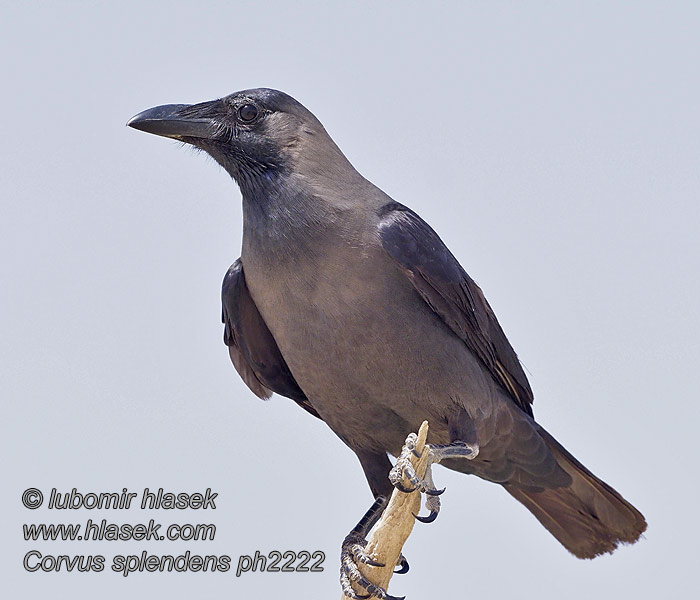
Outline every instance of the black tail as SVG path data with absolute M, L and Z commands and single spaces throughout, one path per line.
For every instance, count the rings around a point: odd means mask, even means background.
M 539 432 L 562 469 L 571 476 L 572 482 L 569 486 L 537 491 L 528 491 L 504 484 L 507 491 L 530 510 L 535 516 L 571 553 L 580 558 L 590 558 L 614 551 L 620 543 L 635 543 L 648 526 L 643 515 L 611 487 L 591 473 L 548 433 L 540 427 Z

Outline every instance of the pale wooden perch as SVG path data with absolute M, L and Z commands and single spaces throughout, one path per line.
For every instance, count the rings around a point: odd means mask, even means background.
M 417 492 L 406 494 L 395 488 L 390 500 L 379 521 L 372 530 L 368 540 L 366 550 L 376 562 L 384 563 L 384 567 L 374 567 L 359 562 L 358 567 L 360 572 L 370 581 L 388 591 L 388 586 L 401 553 L 404 544 L 408 538 L 415 524 L 414 514 L 418 514 L 421 507 L 421 494 Z M 419 429 L 416 444 L 416 451 L 422 455 L 420 459 L 412 455 L 410 459 L 419 478 L 423 478 L 426 471 L 428 452 L 423 452 L 428 432 L 428 422 L 424 421 Z M 354 588 L 361 594 L 366 593 L 363 588 Z M 404 485 L 410 488 L 410 483 L 404 478 Z M 342 593 L 341 600 L 347 600 L 347 596 Z

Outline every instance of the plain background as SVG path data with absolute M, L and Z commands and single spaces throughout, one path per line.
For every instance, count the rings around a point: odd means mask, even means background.
M 417 598 L 661 598 L 692 594 L 697 560 L 699 352 L 700 86 L 698 82 L 700 10 L 696 2 L 488 2 L 420 3 L 238 2 L 4 3 L 0 20 L 2 144 L 0 148 L 2 292 L 1 297 L 2 490 L 2 585 L 13 597 L 102 598 L 337 598 L 339 543 L 372 501 L 356 458 L 324 425 L 279 396 L 264 404 L 250 393 L 233 370 L 221 340 L 219 289 L 224 272 L 239 254 L 241 239 L 240 193 L 227 174 L 211 160 L 174 142 L 125 128 L 128 117 L 153 105 L 207 100 L 258 85 L 285 90 L 313 111 L 361 173 L 429 221 L 484 290 L 532 378 L 536 418 L 586 464 L 643 510 L 650 524 L 645 541 L 594 561 L 574 560 L 522 507 L 496 485 L 437 469 L 436 481 L 447 486 L 442 513 L 433 526 L 418 525 L 405 549 L 413 571 L 392 581 L 391 593 Z M 20 562 L 33 547 L 48 555 L 127 554 L 228 554 L 233 558 L 259 550 L 323 550 L 327 555 L 323 574 L 210 574 L 25 573 Z M 219 493 L 215 512 L 27 511 L 19 502 L 24 488 L 94 491 L 153 488 L 194 492 L 209 487 Z M 215 523 L 215 542 L 24 542 L 22 523 L 83 523 L 88 517 L 118 522 Z

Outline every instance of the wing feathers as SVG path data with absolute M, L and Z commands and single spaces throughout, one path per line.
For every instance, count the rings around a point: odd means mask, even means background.
M 423 299 L 430 306 L 481 361 L 494 378 L 526 413 L 532 415 L 531 406 L 533 395 L 526 376 L 515 353 L 478 285 L 471 279 L 435 232 L 415 213 L 399 203 L 393 202 L 384 206 L 379 212 L 380 219 L 379 232 L 384 249 L 399 264 Z
M 274 392 L 292 399 L 309 412 L 320 418 L 291 373 L 272 335 L 259 312 L 247 288 L 242 264 L 239 258 L 229 269 L 224 279 L 222 290 L 222 320 L 224 324 L 224 342 L 229 348 L 229 353 L 234 366 L 243 380 L 258 397 L 266 400 Z

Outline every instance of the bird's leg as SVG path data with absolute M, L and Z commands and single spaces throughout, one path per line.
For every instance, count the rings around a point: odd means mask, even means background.
M 432 475 L 432 464 L 438 463 L 447 458 L 463 458 L 471 460 L 477 456 L 479 451 L 478 442 L 469 443 L 458 439 L 448 444 L 426 444 L 424 451 L 429 452 L 425 476 L 422 480 L 418 477 L 409 459 L 411 454 L 417 454 L 415 448 L 416 435 L 412 433 L 408 436 L 395 465 L 390 472 L 389 479 L 394 486 L 401 491 L 407 493 L 418 491 L 426 494 L 426 507 L 430 512 L 427 517 L 415 516 L 417 520 L 428 524 L 436 519 L 440 509 L 440 502 L 439 495 L 445 491 L 436 489 Z M 451 436 L 461 433 L 457 427 L 451 426 L 450 431 Z M 405 476 L 413 487 L 407 487 L 402 483 Z
M 366 536 L 379 519 L 389 500 L 386 496 L 379 496 L 367 512 L 344 540 L 341 549 L 340 583 L 344 595 L 354 600 L 364 599 L 372 597 L 382 600 L 404 600 L 387 594 L 386 590 L 374 584 L 364 577 L 356 565 L 360 562 L 372 566 L 380 567 L 385 565 L 376 561 L 366 552 L 365 548 L 367 543 Z M 404 573 L 408 571 L 408 563 L 402 554 L 399 560 L 399 570 L 395 573 Z M 352 581 L 367 590 L 367 594 L 358 595 L 352 586 Z

